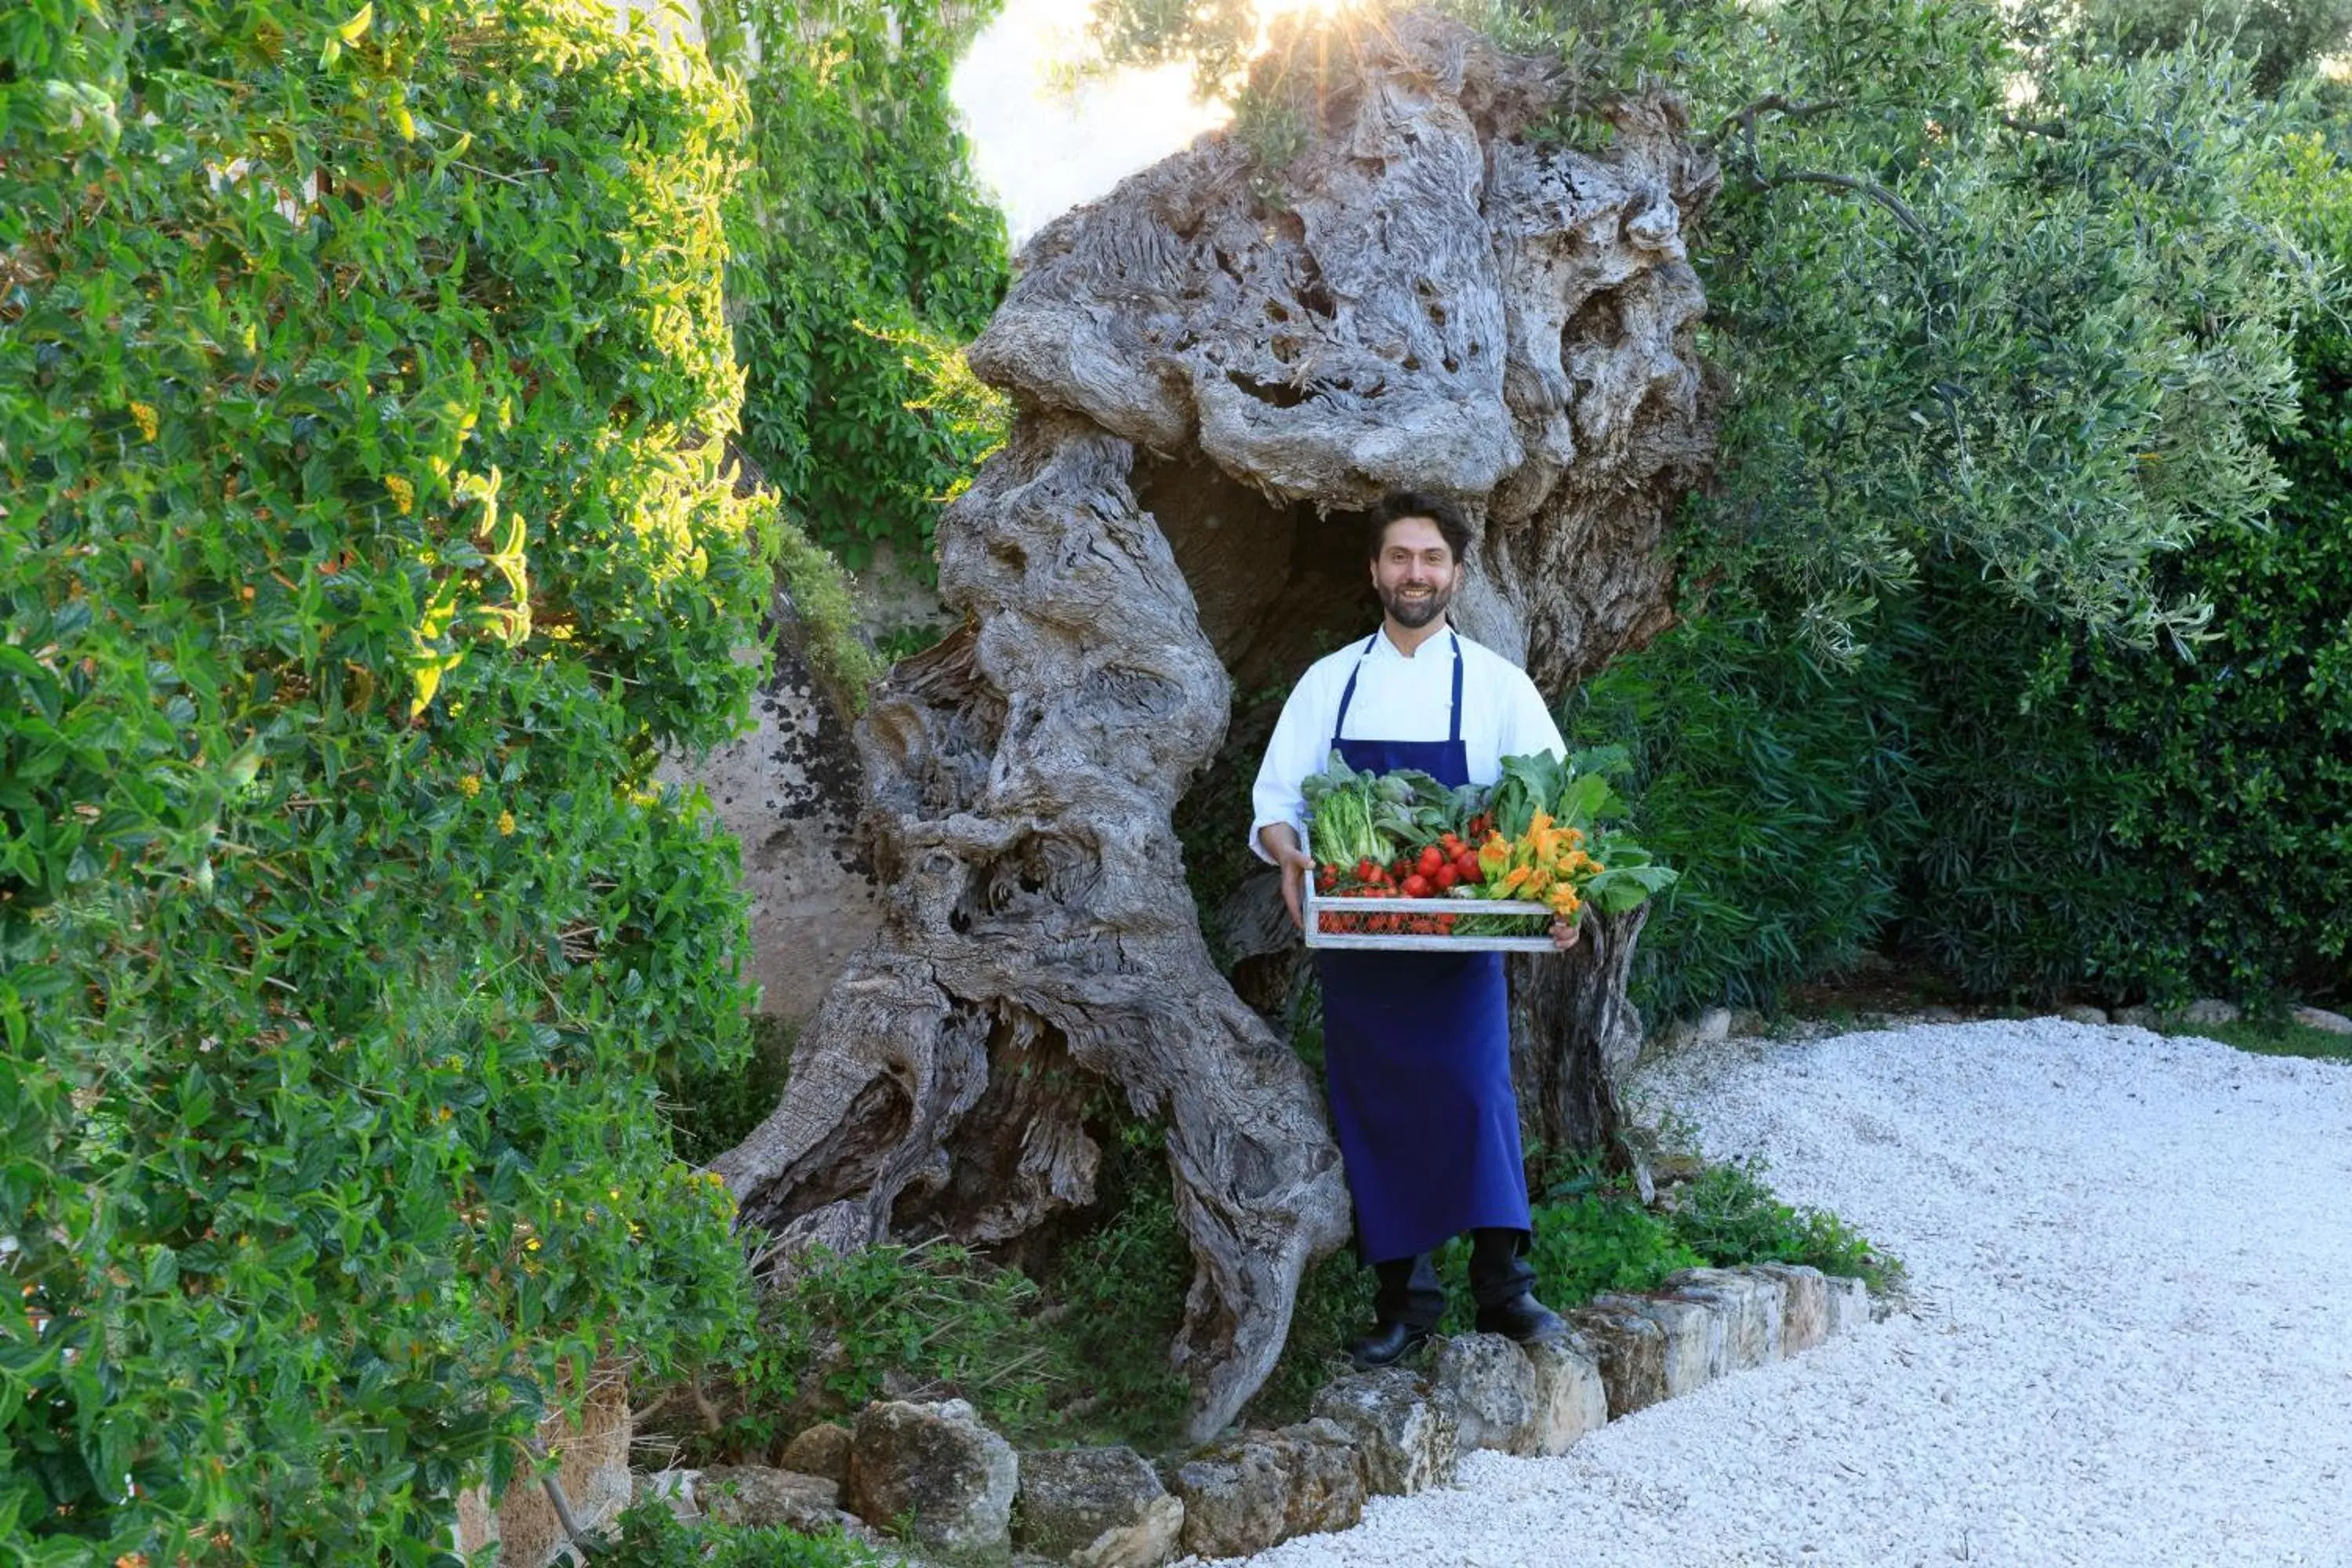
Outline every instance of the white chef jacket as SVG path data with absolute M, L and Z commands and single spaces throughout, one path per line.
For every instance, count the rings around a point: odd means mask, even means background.
M 1454 634 L 1444 630 L 1423 641 L 1410 658 L 1400 652 L 1383 630 L 1370 640 L 1359 637 L 1310 667 L 1287 698 L 1254 785 L 1250 846 L 1261 859 L 1272 861 L 1258 840 L 1260 827 L 1285 821 L 1305 836 L 1303 781 L 1327 767 L 1340 703 L 1351 672 L 1358 677 L 1341 739 L 1443 742 L 1449 736 Z M 1462 733 L 1470 781 L 1485 785 L 1498 779 L 1501 756 L 1543 753 L 1564 757 L 1565 742 L 1541 696 L 1525 671 L 1467 637 L 1460 638 L 1463 667 Z

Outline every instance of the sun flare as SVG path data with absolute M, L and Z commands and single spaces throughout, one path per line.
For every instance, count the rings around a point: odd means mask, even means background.
M 951 94 L 973 146 L 975 171 L 998 195 L 1016 245 L 1057 213 L 1105 193 L 1121 177 L 1183 147 L 1199 134 L 1230 122 L 1230 104 L 1195 100 L 1192 64 L 1180 58 L 1150 68 L 1083 68 L 1097 47 L 1089 33 L 1094 0 L 1007 0 L 994 20 L 982 30 L 956 69 Z M 1375 0 L 1253 0 L 1255 33 L 1250 57 L 1266 48 L 1274 23 L 1287 19 L 1314 24 L 1368 10 Z

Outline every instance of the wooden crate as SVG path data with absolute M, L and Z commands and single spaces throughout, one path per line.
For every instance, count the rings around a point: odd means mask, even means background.
M 1320 929 L 1323 912 L 1363 914 L 1395 913 L 1421 916 L 1517 915 L 1553 918 L 1548 905 L 1529 900 L 1503 900 L 1452 897 L 1333 897 L 1318 892 L 1311 871 L 1307 879 L 1303 909 L 1306 944 L 1312 948 L 1348 948 L 1436 952 L 1552 952 L 1555 947 L 1549 934 L 1527 936 L 1465 936 L 1407 933 L 1327 932 Z

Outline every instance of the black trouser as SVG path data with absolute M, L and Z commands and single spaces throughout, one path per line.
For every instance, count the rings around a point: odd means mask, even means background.
M 1398 1321 L 1422 1328 L 1436 1328 L 1445 1309 L 1445 1295 L 1430 1253 L 1406 1258 L 1379 1262 L 1372 1265 L 1378 1283 L 1375 1300 L 1376 1316 L 1382 1322 Z M 1480 1228 L 1471 1231 L 1473 1243 L 1468 1269 L 1473 1298 L 1481 1309 L 1500 1306 L 1532 1289 L 1535 1275 L 1523 1255 L 1528 1244 L 1528 1232 L 1507 1228 Z

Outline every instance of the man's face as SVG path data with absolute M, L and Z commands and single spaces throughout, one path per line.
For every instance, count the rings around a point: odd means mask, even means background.
M 1454 585 L 1457 565 L 1442 532 L 1431 519 L 1408 517 L 1394 521 L 1386 529 L 1380 552 L 1371 563 L 1373 584 L 1388 616 L 1404 628 L 1418 629 L 1430 624 L 1446 610 Z

